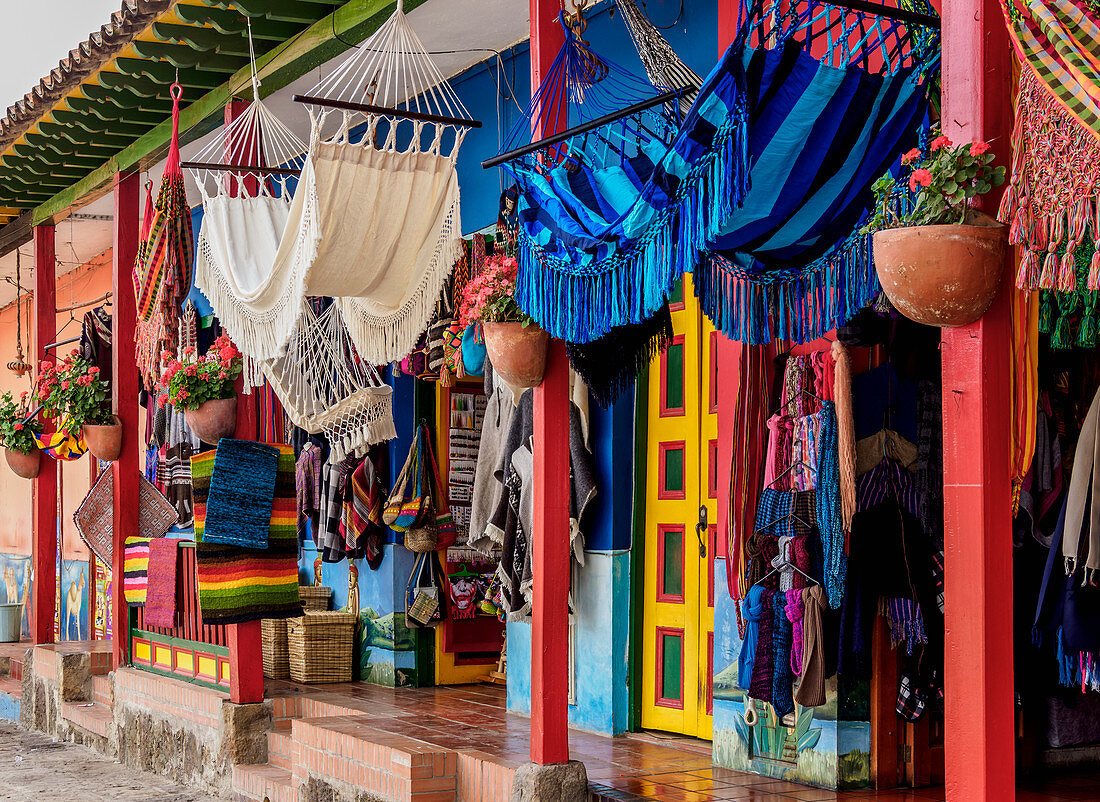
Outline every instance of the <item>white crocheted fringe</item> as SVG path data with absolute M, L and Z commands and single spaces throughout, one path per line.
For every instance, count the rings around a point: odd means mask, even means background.
M 392 389 L 388 387 L 361 390 L 342 400 L 322 414 L 313 416 L 312 422 L 324 432 L 338 461 L 349 455 L 362 456 L 372 444 L 395 438 L 397 434 L 392 413 Z

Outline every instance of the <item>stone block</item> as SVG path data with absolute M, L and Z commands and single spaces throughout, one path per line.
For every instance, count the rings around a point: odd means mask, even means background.
M 57 664 L 58 688 L 62 702 L 84 702 L 91 701 L 93 697 L 93 687 L 91 677 L 91 662 L 89 653 L 56 654 Z
M 222 704 L 222 746 L 224 755 L 230 765 L 240 765 L 263 764 L 268 762 L 268 732 L 271 728 L 273 719 L 273 706 L 271 701 L 249 704 L 235 704 L 227 701 Z
M 525 763 L 516 770 L 512 788 L 511 802 L 585 802 L 589 799 L 587 776 L 584 764 L 578 761 L 571 761 L 563 764 L 545 765 Z

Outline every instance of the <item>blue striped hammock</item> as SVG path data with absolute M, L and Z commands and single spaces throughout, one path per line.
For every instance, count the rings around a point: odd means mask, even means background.
M 867 238 L 858 233 L 872 200 L 870 185 L 894 163 L 897 155 L 915 145 L 928 108 L 923 85 L 938 61 L 938 39 L 926 32 L 911 35 L 897 23 L 815 1 L 786 8 L 757 6 L 744 18 L 739 36 L 705 80 L 687 116 L 664 137 L 649 124 L 629 128 L 638 145 L 615 159 L 601 159 L 586 137 L 575 137 L 549 157 L 520 159 L 505 165 L 518 184 L 520 267 L 516 298 L 520 306 L 555 337 L 586 344 L 618 326 L 640 324 L 656 314 L 680 276 L 690 271 L 703 310 L 727 337 L 758 344 L 779 338 L 801 343 L 820 336 L 868 304 L 878 290 Z M 568 29 L 563 53 L 586 45 Z M 584 92 L 572 92 L 573 108 L 583 106 Z M 814 43 L 827 52 L 822 60 L 809 54 Z

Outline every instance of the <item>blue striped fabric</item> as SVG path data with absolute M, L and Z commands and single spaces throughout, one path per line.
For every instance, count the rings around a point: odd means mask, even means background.
M 721 331 L 738 340 L 761 343 L 779 337 L 796 341 L 811 340 L 867 304 L 878 289 L 866 238 L 854 235 L 871 205 L 870 185 L 916 142 L 926 109 L 919 58 L 900 58 L 876 74 L 855 60 L 846 67 L 812 58 L 803 42 L 791 36 L 773 49 L 747 46 L 749 22 L 703 83 L 696 101 L 670 145 L 654 137 L 617 165 L 592 167 L 583 160 L 584 141 L 570 143 L 570 159 L 549 169 L 533 160 L 511 162 L 507 167 L 519 186 L 520 269 L 516 295 L 519 305 L 552 335 L 578 344 L 598 339 L 614 327 L 645 322 L 661 307 L 678 277 L 692 271 L 702 307 Z

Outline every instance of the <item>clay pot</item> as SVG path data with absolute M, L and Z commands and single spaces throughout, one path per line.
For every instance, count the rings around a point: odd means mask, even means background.
M 548 333 L 533 323 L 525 327 L 519 322 L 500 323 L 496 322 L 484 322 L 483 328 L 486 350 L 493 369 L 507 384 L 519 388 L 535 387 L 541 383 L 545 372 L 549 337 Z
M 98 459 L 105 461 L 114 461 L 118 459 L 121 453 L 123 432 L 121 424 L 116 417 L 113 423 L 107 424 L 85 424 L 82 428 L 83 437 L 90 453 Z
M 992 304 L 1001 283 L 1007 246 L 1007 228 L 985 214 L 973 213 L 968 224 L 923 226 L 882 230 L 873 235 L 874 261 L 879 280 L 886 295 L 901 314 L 919 323 L 940 327 L 963 326 L 977 321 Z
M 18 476 L 25 479 L 33 479 L 39 474 L 41 461 L 41 450 L 37 448 L 26 454 L 10 449 L 5 449 L 6 461 L 13 472 Z
M 235 396 L 227 399 L 213 399 L 205 402 L 196 409 L 185 410 L 184 414 L 186 422 L 194 433 L 202 442 L 215 445 L 224 437 L 232 437 L 236 430 L 236 410 L 237 400 Z

